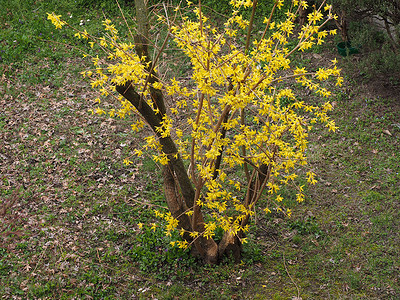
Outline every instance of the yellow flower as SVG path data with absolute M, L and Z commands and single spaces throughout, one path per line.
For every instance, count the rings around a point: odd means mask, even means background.
M 67 24 L 67 23 L 61 20 L 61 15 L 55 15 L 55 13 L 47 13 L 48 16 L 47 19 L 50 20 L 57 29 L 61 29 L 62 27 L 63 26 Z
M 281 9 L 284 4 L 284 0 L 277 0 L 276 5 L 277 3 L 277 8 L 280 9 Z
M 187 249 L 189 245 L 187 241 L 177 241 L 174 243 L 178 244 L 178 247 L 182 249 Z
M 127 159 L 124 159 L 123 163 L 127 166 L 131 164 L 132 164 L 134 163 L 130 160 L 126 158 Z
M 190 235 L 191 237 L 196 238 L 198 235 L 199 237 L 199 232 L 191 232 Z
M 157 81 L 158 82 L 153 83 L 153 87 L 156 89 L 162 89 L 163 85 L 163 84 Z
M 101 115 L 102 114 L 106 114 L 106 113 L 103 109 L 99 108 L 96 108 L 95 111 L 95 113 Z
M 315 185 L 313 184 L 317 183 L 317 179 L 316 181 L 315 176 L 316 174 L 310 171 L 311 172 L 307 172 L 307 181 L 312 184 Z
M 87 39 L 88 39 L 89 35 L 87 31 L 85 30 L 87 29 L 85 29 L 82 34 L 82 38 Z

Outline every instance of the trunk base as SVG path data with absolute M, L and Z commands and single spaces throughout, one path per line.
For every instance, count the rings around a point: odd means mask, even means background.
M 223 256 L 231 256 L 235 259 L 235 263 L 240 263 L 241 259 L 242 244 L 241 243 L 238 237 L 230 232 L 226 232 L 223 237 L 218 246 L 219 252 L 219 256 L 220 260 Z

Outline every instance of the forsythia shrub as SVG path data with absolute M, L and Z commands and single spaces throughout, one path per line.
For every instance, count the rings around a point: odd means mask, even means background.
M 208 262 L 215 263 L 230 250 L 238 260 L 242 243 L 246 242 L 250 218 L 260 206 L 258 202 L 262 197 L 264 213 L 270 213 L 273 208 L 290 216 L 291 210 L 283 205 L 281 186 L 295 183 L 297 167 L 307 165 L 306 154 L 308 133 L 317 122 L 323 123 L 331 132 L 336 130 L 335 122 L 326 115 L 333 107 L 327 100 L 320 105 L 312 105 L 298 96 L 302 88 L 313 91 L 322 98 L 330 97 L 330 92 L 320 84 L 333 78 L 338 86 L 342 81 L 335 59 L 329 68 L 310 70 L 296 67 L 290 60 L 291 55 L 323 43 L 325 37 L 336 32 L 320 29 L 335 16 L 331 12 L 331 6 L 323 4 L 308 15 L 308 22 L 297 30 L 294 22 L 300 9 L 307 9 L 307 1 L 292 0 L 287 6 L 286 20 L 273 22 L 274 11 L 284 8 L 284 0 L 276 0 L 270 15 L 265 17 L 263 32 L 258 38 L 252 32 L 254 13 L 257 6 L 257 0 L 231 0 L 232 14 L 221 29 L 215 28 L 202 12 L 201 5 L 186 1 L 195 18 L 185 17 L 178 6 L 173 17 L 169 17 L 167 10 L 157 19 L 165 24 L 168 32 L 166 39 L 155 57 L 151 58 L 148 49 L 150 38 L 147 32 L 147 14 L 143 0 L 136 0 L 138 31 L 132 43 L 122 41 L 114 24 L 108 18 L 104 22 L 105 36 L 98 38 L 77 29 L 76 37 L 89 40 L 91 47 L 98 45 L 105 54 L 102 58 L 91 57 L 95 69 L 82 72 L 83 76 L 90 79 L 92 87 L 98 89 L 101 95 L 119 95 L 120 107 L 106 111 L 99 107 L 93 112 L 121 117 L 136 116 L 137 120 L 131 126 L 135 132 L 148 125 L 154 134 L 144 138 L 145 145 L 131 154 L 139 156 L 151 150 L 154 161 L 164 166 L 163 171 L 166 200 L 169 211 L 156 211 L 156 215 L 166 221 L 165 233 L 170 236 L 172 231 L 179 231 L 183 239 L 171 243 L 184 249 L 194 244 L 193 249 Z M 191 83 L 175 78 L 164 80 L 158 75 L 157 64 L 169 38 L 191 61 Z M 68 24 L 54 13 L 47 16 L 58 29 Z M 305 199 L 302 186 L 296 186 L 298 203 Z M 253 9 L 248 21 L 238 12 L 246 8 Z M 310 171 L 305 174 L 310 185 L 316 182 L 314 172 Z M 216 230 L 225 232 L 220 240 L 215 240 Z M 166 94 L 174 99 L 167 105 L 163 98 Z M 128 165 L 132 163 L 130 157 L 123 161 Z

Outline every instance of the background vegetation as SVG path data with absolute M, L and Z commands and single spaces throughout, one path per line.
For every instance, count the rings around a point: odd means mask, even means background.
M 354 1 L 344 0 L 333 0 L 332 2 L 336 9 L 337 14 L 340 16 L 339 21 L 345 21 L 345 25 L 349 41 L 356 47 L 361 48 L 363 53 L 363 59 L 358 66 L 363 76 L 370 77 L 383 76 L 381 75 L 392 74 L 390 77 L 399 84 L 398 70 L 400 66 L 400 58 L 399 54 L 400 48 L 400 9 L 399 2 L 395 0 L 385 0 L 381 1 L 365 0 L 358 0 Z
M 120 14 L 111 0 L 92 6 L 75 1 L 1 1 L 0 22 L 0 134 L 2 142 L 0 146 L 0 295 L 4 298 L 89 298 L 186 299 L 190 298 L 205 299 L 287 299 L 298 297 L 306 299 L 346 298 L 397 299 L 400 293 L 399 231 L 400 167 L 400 105 L 398 81 L 399 74 L 394 71 L 368 76 L 360 69 L 368 54 L 361 49 L 360 54 L 342 59 L 336 52 L 337 37 L 313 53 L 305 53 L 297 59 L 305 65 L 327 63 L 337 56 L 346 76 L 345 88 L 335 91 L 333 116 L 340 129 L 333 137 L 322 130 L 313 136 L 309 149 L 310 161 L 317 171 L 319 183 L 308 192 L 309 200 L 295 210 L 291 219 L 284 219 L 278 214 L 257 217 L 258 231 L 246 246 L 242 263 L 236 266 L 228 262 L 215 267 L 202 266 L 184 253 L 171 248 L 161 232 L 139 228 L 138 223 L 153 222 L 153 215 L 145 211 L 153 203 L 162 204 L 163 195 L 157 169 L 149 158 L 124 168 L 122 161 L 129 149 L 141 141 L 131 132 L 128 121 L 91 116 L 87 111 L 93 107 L 94 94 L 78 73 L 86 64 L 76 55 L 82 46 L 64 32 L 56 31 L 46 19 L 46 12 L 55 11 L 67 17 L 78 26 L 82 22 L 93 31 L 100 28 L 104 12 L 109 18 L 119 20 Z M 133 15 L 130 3 L 122 6 L 125 13 Z M 66 48 L 63 43 L 76 42 L 73 48 Z M 286 190 L 289 199 L 292 192 Z

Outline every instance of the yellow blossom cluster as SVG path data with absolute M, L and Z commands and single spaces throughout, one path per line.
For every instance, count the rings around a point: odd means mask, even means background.
M 286 20 L 272 22 L 272 14 L 264 19 L 265 29 L 261 37 L 253 39 L 247 50 L 237 40 L 237 33 L 248 28 L 250 22 L 239 13 L 239 9 L 252 7 L 253 0 L 230 0 L 233 10 L 232 16 L 225 22 L 222 30 L 212 26 L 197 5 L 193 10 L 197 18 L 183 17 L 180 24 L 170 24 L 170 19 L 161 15 L 158 19 L 167 23 L 175 44 L 190 60 L 192 69 L 190 85 L 175 78 L 163 81 L 158 78 L 155 82 L 149 83 L 149 61 L 135 53 L 133 44 L 119 41 L 117 30 L 110 20 L 103 21 L 107 35 L 101 38 L 94 38 L 85 31 L 76 33 L 78 38 L 93 38 L 109 55 L 105 58 L 92 57 L 94 69 L 81 73 L 90 79 L 92 87 L 98 89 L 103 96 L 114 92 L 115 86 L 130 83 L 157 115 L 161 113 L 152 103 L 150 89 L 160 90 L 174 97 L 173 104 L 168 109 L 154 135 L 144 138 L 144 151 L 153 150 L 153 160 L 163 165 L 167 165 L 172 156 L 164 153 L 158 139 L 173 137 L 178 149 L 175 158 L 179 156 L 188 161 L 190 178 L 201 191 L 194 204 L 209 214 L 203 232 L 188 232 L 193 239 L 200 237 L 213 238 L 218 228 L 233 234 L 248 231 L 248 225 L 243 221 L 254 214 L 256 199 L 260 198 L 264 189 L 267 202 L 264 212 L 269 213 L 273 207 L 291 216 L 291 210 L 284 207 L 284 200 L 280 193 L 282 185 L 295 183 L 297 167 L 307 165 L 306 153 L 309 133 L 315 123 L 321 122 L 332 132 L 337 128 L 327 114 L 333 107 L 328 101 L 320 105 L 310 104 L 301 98 L 294 87 L 298 84 L 324 98 L 329 97 L 330 93 L 322 83 L 334 77 L 338 86 L 343 81 L 335 59 L 330 67 L 311 70 L 296 67 L 291 60 L 291 55 L 298 51 L 305 51 L 317 44 L 321 44 L 327 36 L 336 32 L 321 29 L 328 21 L 335 18 L 329 5 L 316 9 L 308 15 L 308 22 L 296 31 L 295 19 L 300 7 L 307 8 L 307 1 L 292 0 L 290 5 L 283 5 L 288 1 L 276 0 L 273 10 L 289 7 Z M 120 107 L 109 111 L 109 115 L 123 118 L 137 112 L 130 102 L 119 97 Z M 166 220 L 166 235 L 179 228 L 178 220 L 169 213 L 156 212 L 157 216 Z M 243 201 L 252 181 L 259 185 L 251 201 Z M 267 182 L 256 182 L 261 166 L 267 166 Z M 58 29 L 66 24 L 54 14 L 47 15 Z M 301 185 L 295 198 L 299 203 L 306 199 Z M 141 119 L 131 125 L 134 131 L 141 129 L 146 123 Z M 306 176 L 310 184 L 316 184 L 315 173 L 309 171 Z M 185 241 L 172 243 L 185 249 L 189 244 Z M 251 170 L 237 175 L 245 166 Z M 101 114 L 106 112 L 98 107 L 94 112 Z M 190 217 L 194 210 L 192 206 L 186 213 Z M 136 149 L 134 154 L 141 155 L 143 151 Z M 132 160 L 126 159 L 123 163 L 130 164 Z
M 63 26 L 67 23 L 61 20 L 61 15 L 57 15 L 54 13 L 47 13 L 48 17 L 46 18 L 49 20 L 54 24 L 57 29 L 61 29 L 62 27 Z

